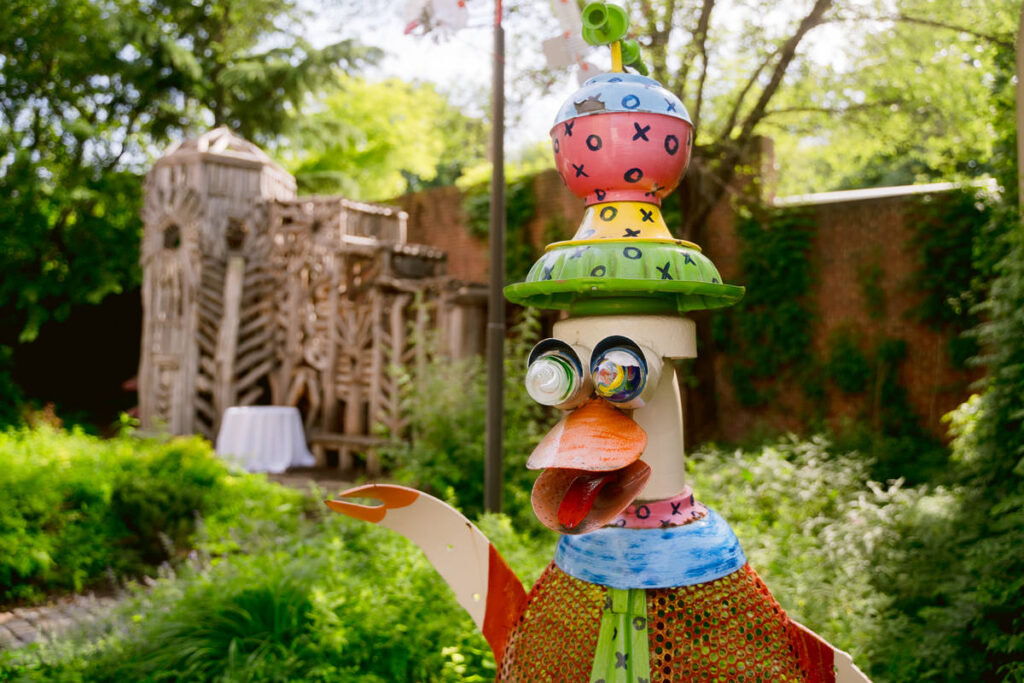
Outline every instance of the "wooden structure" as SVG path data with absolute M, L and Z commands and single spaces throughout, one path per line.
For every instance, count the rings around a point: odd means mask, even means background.
M 437 330 L 435 349 L 458 356 L 480 350 L 483 295 L 447 277 L 443 251 L 405 242 L 406 214 L 396 209 L 333 197 L 296 197 L 294 179 L 257 147 L 221 127 L 170 149 L 154 166 L 146 178 L 142 256 L 144 322 L 139 384 L 140 417 L 144 428 L 215 436 L 224 410 L 233 405 L 294 405 L 301 410 L 313 450 L 322 464 L 334 450 L 342 467 L 350 465 L 353 451 L 367 454 L 370 470 L 376 467 L 372 452 L 377 424 L 390 435 L 401 435 L 405 429 L 396 370 L 427 362 L 427 344 L 413 344 Z

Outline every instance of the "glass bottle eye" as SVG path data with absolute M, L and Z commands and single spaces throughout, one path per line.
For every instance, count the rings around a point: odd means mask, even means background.
M 575 363 L 560 352 L 552 351 L 544 354 L 532 361 L 527 371 L 525 381 L 528 393 L 534 400 L 543 405 L 554 406 L 567 402 L 576 394 L 580 386 L 582 379 Z
M 624 346 L 614 346 L 596 354 L 591 363 L 591 373 L 596 393 L 610 402 L 623 403 L 638 398 L 645 388 L 648 372 L 647 364 L 640 350 Z
M 576 405 L 590 394 L 589 380 L 585 377 L 584 368 L 577 351 L 564 341 L 554 338 L 541 340 L 531 351 L 525 381 L 526 388 L 531 398 L 543 405 L 554 406 L 565 409 Z

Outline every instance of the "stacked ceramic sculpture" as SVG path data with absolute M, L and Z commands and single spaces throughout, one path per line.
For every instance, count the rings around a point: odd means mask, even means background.
M 613 72 L 592 78 L 559 109 L 551 135 L 557 166 L 566 185 L 587 204 L 583 220 L 572 240 L 549 244 L 524 281 L 505 288 L 508 299 L 519 304 L 569 311 L 527 358 L 526 389 L 537 402 L 565 411 L 563 417 L 532 452 L 526 466 L 541 471 L 532 491 L 533 510 L 545 525 L 561 534 L 554 559 L 528 595 L 494 548 L 471 522 L 434 497 L 401 487 L 374 485 L 345 492 L 341 497 L 366 496 L 381 499 L 383 506 L 367 507 L 343 500 L 327 503 L 337 511 L 392 528 L 418 543 L 488 638 L 498 665 L 498 680 L 594 683 L 668 681 L 865 681 L 847 656 L 789 618 L 748 563 L 732 529 L 719 515 L 696 500 L 685 478 L 681 400 L 673 359 L 696 357 L 695 326 L 685 312 L 727 306 L 742 297 L 743 288 L 722 283 L 718 271 L 697 245 L 673 238 L 662 216 L 659 203 L 676 188 L 688 164 L 693 138 L 692 124 L 681 101 L 650 78 L 622 71 L 622 62 L 639 65 L 635 46 L 624 51 L 625 13 L 614 5 L 595 3 L 583 10 L 584 36 L 592 42 L 612 45 Z

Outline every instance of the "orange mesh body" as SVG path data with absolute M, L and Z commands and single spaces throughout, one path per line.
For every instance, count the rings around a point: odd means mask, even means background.
M 749 565 L 721 579 L 694 586 L 647 590 L 651 683 L 735 683 L 776 682 L 823 683 L 834 681 L 831 657 L 814 650 L 814 641 L 790 620 Z M 606 588 L 570 577 L 551 563 L 530 592 L 525 612 L 509 639 L 497 678 L 500 682 L 588 683 L 598 636 L 601 613 L 605 605 Z
M 720 682 L 769 683 L 782 682 L 821 683 L 834 680 L 830 657 L 827 663 L 810 661 L 803 646 L 803 632 L 793 624 L 749 564 L 741 569 L 718 580 L 694 586 L 648 590 L 650 660 L 653 682 Z
M 570 576 L 562 571 L 552 562 L 531 590 L 527 598 L 527 606 L 516 628 L 512 633 L 507 644 L 497 680 L 505 682 L 588 683 L 598 636 L 601 615 L 605 604 L 606 589 L 602 586 L 585 582 Z

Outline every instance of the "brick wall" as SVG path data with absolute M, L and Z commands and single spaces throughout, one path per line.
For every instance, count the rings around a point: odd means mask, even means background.
M 885 339 L 903 339 L 907 344 L 907 358 L 900 367 L 899 383 L 906 389 L 911 406 L 925 428 L 939 437 L 946 434 L 940 418 L 968 397 L 970 385 L 979 377 L 979 373 L 953 370 L 948 357 L 948 336 L 916 320 L 913 312 L 921 297 L 913 291 L 912 279 L 919 265 L 918 256 L 910 244 L 913 237 L 912 211 L 923 200 L 920 194 L 820 204 L 808 207 L 815 216 L 816 229 L 811 254 L 815 282 L 810 293 L 815 319 L 811 338 L 815 354 L 820 360 L 828 356 L 831 341 L 839 331 L 850 331 L 862 342 L 860 350 L 868 352 Z M 738 440 L 756 430 L 802 430 L 802 418 L 818 407 L 808 405 L 801 386 L 782 387 L 777 404 L 753 409 L 739 405 L 728 378 L 728 358 L 715 358 L 716 396 L 719 419 L 715 430 L 723 439 Z M 706 248 L 727 281 L 742 285 L 737 276 L 738 239 L 728 210 L 721 206 L 711 228 Z M 846 419 L 862 418 L 873 398 L 870 387 L 865 395 L 846 395 L 828 382 L 826 416 L 834 427 Z M 864 275 L 874 273 L 885 304 L 884 315 L 872 315 L 865 297 Z
M 969 385 L 978 375 L 952 370 L 947 357 L 947 337 L 914 320 L 911 314 L 918 298 L 908 286 L 917 264 L 916 254 L 907 246 L 913 232 L 907 216 L 922 196 L 909 195 L 811 206 L 818 226 L 811 253 L 816 277 L 812 293 L 816 314 L 812 342 L 817 356 L 824 357 L 834 333 L 843 328 L 854 330 L 865 343 L 865 352 L 886 337 L 906 340 L 909 354 L 899 373 L 913 408 L 923 423 L 935 435 L 945 434 L 940 417 L 969 396 Z M 733 392 L 725 357 L 708 352 L 696 369 L 701 385 L 687 396 L 688 431 L 699 440 L 714 438 L 739 440 L 757 430 L 804 430 L 803 416 L 813 413 L 800 386 L 783 386 L 776 404 L 752 409 L 741 406 Z M 457 188 L 441 188 L 402 197 L 396 203 L 409 213 L 408 240 L 444 248 L 449 254 L 449 274 L 466 281 L 486 282 L 488 262 L 486 241 L 469 236 Z M 572 235 L 582 216 L 583 204 L 566 190 L 555 170 L 540 173 L 535 179 L 536 214 L 525 230 L 533 246 L 542 248 L 554 225 L 561 226 L 563 240 Z M 711 213 L 704 250 L 718 267 L 727 283 L 744 284 L 738 275 L 739 245 L 732 208 L 725 202 Z M 859 274 L 874 263 L 881 267 L 880 285 L 887 306 L 882 318 L 870 316 Z M 864 396 L 849 397 L 829 386 L 826 416 L 833 423 L 863 415 Z M 696 316 L 704 339 L 712 312 Z

